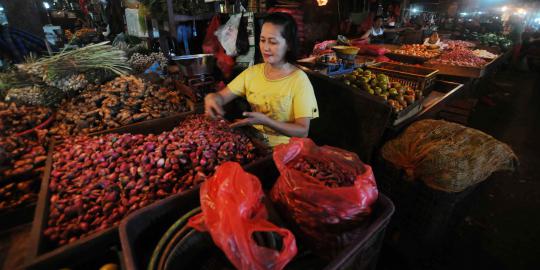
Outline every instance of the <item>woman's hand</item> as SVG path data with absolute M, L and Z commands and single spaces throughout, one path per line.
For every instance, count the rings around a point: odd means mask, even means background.
M 223 99 L 219 94 L 215 93 L 211 93 L 206 96 L 204 100 L 205 114 L 210 117 L 214 119 L 218 118 L 222 118 L 224 116 L 223 103 Z
M 270 118 L 266 115 L 262 113 L 258 112 L 245 112 L 242 114 L 248 118 L 246 118 L 237 120 L 232 124 L 229 126 L 232 128 L 240 127 L 248 125 L 268 125 Z
M 247 118 L 238 120 L 229 126 L 233 128 L 249 125 L 263 125 L 273 129 L 278 132 L 286 136 L 293 137 L 308 137 L 310 122 L 311 118 L 304 117 L 295 119 L 294 122 L 283 122 L 277 121 L 271 118 L 264 114 L 257 112 L 244 112 L 243 115 L 249 117 Z
M 225 112 L 222 107 L 237 97 L 228 87 L 226 87 L 220 91 L 216 93 L 211 93 L 206 96 L 204 100 L 205 114 L 210 117 L 214 119 L 219 118 L 223 118 Z

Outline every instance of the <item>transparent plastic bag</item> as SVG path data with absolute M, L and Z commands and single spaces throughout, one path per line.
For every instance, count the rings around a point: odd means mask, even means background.
M 237 49 L 236 42 L 238 34 L 238 31 L 242 14 L 235 14 L 230 17 L 226 24 L 218 28 L 215 34 L 222 46 L 225 50 L 226 54 L 230 56 L 234 56 L 237 55 Z

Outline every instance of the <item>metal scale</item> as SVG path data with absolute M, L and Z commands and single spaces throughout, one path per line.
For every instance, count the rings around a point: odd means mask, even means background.
M 216 91 L 215 86 L 216 84 L 214 76 L 211 75 L 213 71 L 215 63 L 215 59 L 213 55 L 205 54 L 201 54 L 197 55 L 176 56 L 172 60 L 176 62 L 180 68 L 182 77 L 179 81 L 183 82 L 179 85 L 182 92 L 198 102 L 203 100 L 206 95 Z

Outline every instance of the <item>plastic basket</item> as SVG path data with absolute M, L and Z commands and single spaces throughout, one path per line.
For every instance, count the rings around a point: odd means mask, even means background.
M 437 77 L 438 71 L 437 69 L 400 64 L 388 63 L 383 62 L 375 65 L 369 66 L 368 69 L 387 75 L 395 81 L 412 88 L 416 90 L 420 90 L 426 94 L 426 89 L 428 89 L 434 85 Z
M 93 234 L 62 246 L 57 246 L 50 241 L 43 235 L 43 231 L 46 229 L 49 216 L 50 195 L 49 188 L 50 174 L 52 170 L 52 157 L 55 143 L 54 141 L 49 145 L 48 157 L 43 178 L 42 179 L 40 192 L 34 217 L 32 231 L 30 236 L 31 240 L 31 244 L 28 255 L 28 261 L 59 256 L 63 253 L 75 253 L 84 250 L 85 246 L 100 245 L 113 242 L 118 236 L 118 226 L 114 225 L 107 229 L 93 233 Z M 188 116 L 194 112 L 188 112 L 168 117 L 146 121 L 110 130 L 90 134 L 91 136 L 111 133 L 154 134 L 173 129 Z M 268 147 L 261 142 L 252 138 L 261 158 L 244 165 L 245 170 L 250 171 L 250 168 L 256 168 L 267 160 L 271 160 L 271 156 Z M 198 186 L 192 188 L 198 190 Z
M 437 57 L 438 56 L 430 57 L 423 57 L 411 55 L 395 53 L 393 52 L 389 52 L 384 55 L 391 59 L 395 61 L 411 64 L 421 64 L 433 58 Z
M 119 230 L 125 260 L 126 268 L 131 270 L 146 269 L 153 249 L 163 234 L 171 224 L 184 214 L 199 204 L 198 193 L 192 193 L 184 196 L 175 196 L 134 213 L 122 221 Z M 373 211 L 363 233 L 359 234 L 352 243 L 339 252 L 337 256 L 330 261 L 326 261 L 304 249 L 305 245 L 297 237 L 297 244 L 300 248 L 297 257 L 284 269 L 371 269 L 375 269 L 387 226 L 394 211 L 394 204 L 384 195 L 379 192 L 379 198 L 374 206 Z M 270 159 L 268 166 L 259 167 L 264 169 L 260 169 L 253 173 L 259 177 L 264 188 L 270 187 L 277 178 L 268 181 L 261 178 L 268 174 L 275 175 L 277 170 Z M 282 220 L 272 208 L 267 206 L 272 220 Z M 213 260 L 214 258 L 209 258 L 210 254 L 216 254 L 215 249 L 208 249 L 206 260 Z
M 426 260 L 441 252 L 446 246 L 448 237 L 465 215 L 470 206 L 474 191 L 477 190 L 478 184 L 470 187 L 461 192 L 451 193 L 435 190 L 430 188 L 420 181 L 409 181 L 405 180 L 403 171 L 396 168 L 389 162 L 379 158 L 375 166 L 375 172 L 378 182 L 379 189 L 390 197 L 396 206 L 396 212 L 389 226 L 389 244 L 405 257 L 413 261 L 420 259 Z
M 72 253 L 62 254 L 58 256 L 48 258 L 41 260 L 34 261 L 30 264 L 25 265 L 24 269 L 30 270 L 49 269 L 60 269 L 83 270 L 89 270 L 100 269 L 101 266 L 112 263 L 117 265 L 120 270 L 126 269 L 123 263 L 123 256 L 118 244 L 111 246 L 94 246 L 84 252 L 82 249 L 80 253 Z

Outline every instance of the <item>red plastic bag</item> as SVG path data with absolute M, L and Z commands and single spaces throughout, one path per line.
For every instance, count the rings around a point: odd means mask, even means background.
M 312 53 L 312 55 L 316 55 L 315 56 L 324 54 L 325 53 L 329 52 L 333 53 L 333 52 L 330 48 L 338 43 L 337 42 L 336 40 L 328 40 L 326 41 L 325 41 L 315 44 Z
M 214 32 L 219 28 L 220 24 L 219 16 L 214 16 L 209 25 L 206 32 L 202 47 L 204 53 L 210 54 L 214 54 L 217 60 L 217 64 L 218 68 L 222 71 L 225 77 L 230 77 L 234 66 L 234 59 L 226 54 L 218 39 L 215 35 Z
M 389 50 L 385 48 L 378 45 L 359 45 L 361 46 L 356 46 L 360 48 L 360 53 L 374 56 L 381 56 L 389 52 Z
M 378 62 L 390 62 L 391 60 L 385 56 L 383 55 L 381 56 L 376 57 L 375 61 Z
M 200 231 L 209 231 L 214 242 L 226 255 L 232 264 L 238 269 L 283 269 L 288 262 L 296 255 L 297 249 L 294 235 L 288 230 L 277 226 L 267 221 L 268 213 L 262 201 L 264 194 L 258 178 L 244 171 L 238 163 L 232 162 L 227 162 L 218 167 L 215 174 L 202 184 L 200 192 L 202 213 L 190 219 L 189 225 Z M 274 232 L 283 237 L 283 249 L 279 251 L 257 245 L 251 236 L 255 232 Z
M 204 53 L 216 53 L 221 47 L 221 46 L 217 38 L 214 34 L 215 31 L 219 28 L 220 24 L 219 16 L 214 16 L 208 26 L 202 47 Z
M 369 39 L 365 38 L 367 39 L 355 39 L 351 40 L 351 45 L 356 47 L 360 48 L 365 45 L 368 45 L 369 43 Z
M 377 200 L 378 194 L 374 176 L 370 166 L 362 163 L 356 154 L 341 149 L 328 146 L 319 147 L 308 138 L 292 138 L 289 144 L 276 145 L 273 155 L 274 161 L 281 175 L 271 191 L 272 200 L 282 206 L 302 231 L 312 237 L 323 239 L 323 235 L 328 227 L 362 220 L 371 213 L 371 205 Z M 341 171 L 354 174 L 354 182 L 351 186 L 329 187 L 319 180 L 296 169 L 291 166 L 298 158 L 308 158 L 328 163 L 334 163 Z

